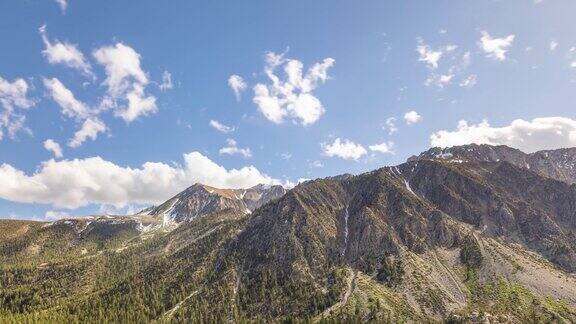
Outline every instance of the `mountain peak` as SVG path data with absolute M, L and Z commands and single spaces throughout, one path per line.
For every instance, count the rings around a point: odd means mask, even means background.
M 485 144 L 470 144 L 466 145 L 443 148 L 435 147 L 430 149 L 417 156 L 413 156 L 407 160 L 409 161 L 425 160 L 434 159 L 485 162 L 498 162 L 502 161 L 510 163 L 518 167 L 532 170 L 544 176 L 571 184 L 576 183 L 576 148 L 567 148 L 526 153 L 514 148 L 503 145 L 494 146 Z
M 287 191 L 280 185 L 270 186 L 260 184 L 247 189 L 222 189 L 199 183 L 196 183 L 173 197 L 147 213 L 152 216 L 163 217 L 165 223 L 179 223 L 185 221 L 189 221 L 197 217 L 229 209 L 235 210 L 245 214 L 251 212 L 257 208 L 271 200 L 281 196 Z

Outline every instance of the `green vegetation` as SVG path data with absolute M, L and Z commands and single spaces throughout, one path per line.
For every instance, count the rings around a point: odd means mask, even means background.
M 501 319 L 524 323 L 554 323 L 559 322 L 568 323 L 572 323 L 576 321 L 576 311 L 570 308 L 565 301 L 555 300 L 550 297 L 542 297 L 535 294 L 531 291 L 518 283 L 513 282 L 509 282 L 503 279 L 481 283 L 478 278 L 476 270 L 468 268 L 466 284 L 470 292 L 470 300 L 466 309 L 459 311 L 460 315 L 470 314 L 477 311 L 481 316 L 494 316 Z
M 389 287 L 396 287 L 401 284 L 405 273 L 403 267 L 402 260 L 398 257 L 389 256 L 385 257 L 382 263 L 382 267 L 377 271 L 377 279 L 381 281 L 386 283 Z
M 460 253 L 460 260 L 464 265 L 470 269 L 476 269 L 480 268 L 483 262 L 483 258 L 480 246 L 473 234 L 470 234 L 465 240 L 461 248 Z
M 138 220 L 154 225 L 159 219 L 114 218 L 67 220 L 50 224 L 16 221 L 0 222 L 0 323 L 125 323 L 170 322 L 307 323 L 366 322 L 389 323 L 450 321 L 455 322 L 501 321 L 528 323 L 576 322 L 576 313 L 566 302 L 538 295 L 538 289 L 550 289 L 536 284 L 533 292 L 515 281 L 533 275 L 534 265 L 523 260 L 533 254 L 546 259 L 563 270 L 550 265 L 537 271 L 549 276 L 551 288 L 575 283 L 566 273 L 574 269 L 573 234 L 562 236 L 564 223 L 554 221 L 574 216 L 574 206 L 563 187 L 558 186 L 552 195 L 514 189 L 512 173 L 490 166 L 461 163 L 420 161 L 395 168 L 385 168 L 359 176 L 306 182 L 249 215 L 230 207 L 222 208 L 169 229 L 149 227 L 143 232 Z M 345 225 L 344 209 L 350 213 Z

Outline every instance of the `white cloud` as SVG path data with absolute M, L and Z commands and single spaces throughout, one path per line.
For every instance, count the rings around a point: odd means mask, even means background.
M 121 43 L 117 43 L 116 45 L 99 48 L 93 54 L 98 63 L 104 66 L 106 71 L 107 77 L 103 84 L 108 85 L 108 90 L 113 96 L 117 96 L 127 91 L 132 86 L 132 82 L 136 82 L 144 85 L 148 83 L 148 76 L 142 69 L 140 65 L 140 55 L 132 48 Z
M 108 87 L 107 91 L 108 95 L 103 100 L 102 107 L 115 109 L 115 115 L 122 118 L 127 122 L 131 122 L 139 117 L 157 112 L 156 101 L 156 97 L 145 95 L 145 87 L 149 82 L 147 73 L 142 70 L 140 62 L 140 54 L 130 47 L 121 43 L 117 43 L 116 45 L 99 48 L 92 53 L 98 63 L 104 66 L 107 77 L 104 83 Z
M 442 130 L 431 135 L 431 146 L 446 147 L 474 143 L 478 144 L 505 145 L 519 149 L 525 152 L 532 152 L 547 149 L 553 149 L 576 146 L 576 120 L 563 117 L 544 117 L 542 118 L 536 118 L 531 121 L 527 121 L 520 119 L 514 120 L 510 125 L 501 127 L 493 127 L 486 121 L 476 124 L 471 124 L 463 120 L 459 122 L 456 130 L 452 131 Z
M 106 125 L 99 119 L 95 117 L 92 117 L 85 120 L 80 130 L 75 133 L 73 138 L 68 142 L 68 146 L 73 147 L 71 148 L 76 148 L 80 146 L 88 139 L 95 140 L 99 133 L 103 133 L 107 131 Z
M 56 4 L 57 3 L 60 8 L 63 14 L 64 12 L 65 14 L 67 7 L 67 0 L 55 0 Z
M 454 80 L 467 69 L 471 61 L 471 55 L 469 51 L 462 52 L 458 46 L 450 44 L 439 47 L 437 50 L 433 50 L 429 45 L 425 44 L 422 39 L 418 38 L 418 44 L 416 49 L 419 54 L 419 61 L 424 62 L 430 71 L 424 83 L 427 86 L 436 86 L 440 88 L 443 88 L 453 83 Z M 442 69 L 440 65 L 440 60 L 443 60 Z
M 501 38 L 493 38 L 485 31 L 480 32 L 482 35 L 479 44 L 480 48 L 485 52 L 487 57 L 502 61 L 506 60 L 506 54 L 511 46 L 515 38 L 515 35 L 509 35 L 505 37 Z
M 156 100 L 155 96 L 146 96 L 143 85 L 136 83 L 135 82 L 134 87 L 131 91 L 126 94 L 126 98 L 128 101 L 128 106 L 124 109 L 116 111 L 115 115 L 120 117 L 127 122 L 131 122 L 135 120 L 141 116 L 145 116 L 149 114 L 155 113 L 157 111 Z
M 45 213 L 44 218 L 51 221 L 55 221 L 66 218 L 68 218 L 71 216 L 67 213 L 62 211 L 58 211 L 50 210 Z
M 216 120 L 210 120 L 209 125 L 215 129 L 223 133 L 227 134 L 235 131 L 234 127 L 227 126 L 223 124 Z
M 238 148 L 237 143 L 234 139 L 227 139 L 227 144 L 228 146 L 221 148 L 219 151 L 220 154 L 234 155 L 236 154 L 241 155 L 246 158 L 248 158 L 252 156 L 251 150 L 248 148 Z
M 378 152 L 386 154 L 394 154 L 394 143 L 390 141 L 386 142 L 381 143 L 369 146 L 369 148 L 371 151 Z
M 88 106 L 82 102 L 78 101 L 75 97 L 73 93 L 67 88 L 56 78 L 48 79 L 44 78 L 43 81 L 44 85 L 49 92 L 49 94 L 52 98 L 62 109 L 62 113 L 66 116 L 70 118 L 80 119 L 82 120 L 86 118 L 90 115 L 90 110 Z
M 434 69 L 438 68 L 438 63 L 441 58 L 443 54 L 442 50 L 434 51 L 430 46 L 426 44 L 420 39 L 418 41 L 419 44 L 416 49 L 419 54 L 419 61 L 425 62 L 430 69 Z
M 558 42 L 554 40 L 552 40 L 549 45 L 549 49 L 552 51 L 555 51 L 558 45 Z
M 389 135 L 391 135 L 398 131 L 398 129 L 396 125 L 396 118 L 394 117 L 390 117 L 386 119 L 385 124 L 383 127 L 384 130 L 387 130 Z
M 421 121 L 422 120 L 422 116 L 417 113 L 416 111 L 412 110 L 413 111 L 406 112 L 404 115 L 404 117 L 405 121 L 408 125 L 417 123 Z
M 184 165 L 171 165 L 155 162 L 146 162 L 140 168 L 122 167 L 98 157 L 60 161 L 50 160 L 43 162 L 34 174 L 28 174 L 7 164 L 0 165 L 0 198 L 15 202 L 50 204 L 57 208 L 76 208 L 92 204 L 108 204 L 119 208 L 131 204 L 157 204 L 162 202 L 191 185 L 197 182 L 220 188 L 247 188 L 260 183 L 269 184 L 277 184 L 282 183 L 262 173 L 252 165 L 236 169 L 225 169 L 197 151 L 184 155 Z
M 80 50 L 78 50 L 77 45 L 64 42 L 55 41 L 54 43 L 49 41 L 46 30 L 46 24 L 39 28 L 39 31 L 46 48 L 42 52 L 50 64 L 62 64 L 66 66 L 80 71 L 85 75 L 93 77 L 91 67 Z M 63 1 L 64 5 L 65 8 L 65 1 Z
M 468 77 L 461 81 L 459 85 L 460 87 L 471 88 L 475 86 L 477 82 L 477 76 L 474 74 L 472 74 L 468 76 Z
M 118 208 L 114 206 L 105 204 L 101 204 L 98 209 L 98 213 L 104 215 L 132 215 L 136 214 L 146 208 L 151 206 L 144 204 L 129 204 L 123 207 Z
M 0 141 L 3 137 L 6 131 L 11 138 L 14 138 L 17 132 L 22 131 L 30 133 L 31 131 L 24 126 L 25 117 L 19 110 L 26 110 L 34 106 L 35 102 L 27 97 L 28 85 L 25 80 L 19 78 L 11 82 L 8 81 L 0 77 Z
M 168 71 L 164 71 L 162 77 L 162 82 L 159 86 L 160 90 L 165 91 L 173 88 L 172 76 L 170 72 Z
M 332 144 L 325 143 L 321 144 L 323 152 L 326 156 L 333 157 L 339 157 L 343 159 L 350 160 L 357 160 L 367 153 L 367 150 L 361 145 L 353 142 L 347 139 L 341 140 L 340 138 L 336 138 Z
M 235 75 L 231 75 L 228 80 L 228 84 L 233 91 L 238 101 L 241 99 L 241 93 L 245 90 L 247 86 L 245 82 L 241 76 Z
M 68 145 L 69 147 L 76 148 L 80 147 L 87 139 L 95 140 L 97 138 L 98 134 L 107 131 L 106 125 L 90 109 L 87 105 L 77 100 L 71 91 L 64 86 L 57 78 L 43 80 L 45 86 L 49 91 L 50 96 L 54 99 L 62 109 L 62 113 L 67 117 L 74 118 L 77 122 L 82 123 L 80 129 L 76 131 L 72 139 L 69 140 Z M 125 113 L 131 113 L 130 108 Z
M 54 157 L 57 158 L 61 158 L 63 157 L 62 150 L 60 144 L 56 142 L 52 139 L 47 139 L 43 144 L 45 149 L 53 153 Z
M 303 66 L 302 62 L 292 59 L 285 59 L 283 54 L 277 54 L 269 51 L 266 56 L 266 62 L 265 73 L 271 82 L 268 85 L 260 83 L 254 87 L 254 96 L 253 101 L 266 118 L 275 123 L 281 123 L 287 118 L 292 118 L 305 125 L 313 124 L 318 120 L 325 111 L 324 107 L 318 98 L 312 94 L 320 82 L 324 83 L 328 78 L 328 71 L 334 64 L 335 60 L 331 58 L 326 58 L 320 63 L 316 63 L 303 74 Z M 286 76 L 286 81 L 281 80 L 275 73 L 276 68 L 283 65 Z
M 425 85 L 428 86 L 434 85 L 440 88 L 443 88 L 451 83 L 455 75 L 453 74 L 432 74 L 425 80 Z
M 320 168 L 324 167 L 324 165 L 321 161 L 317 160 L 310 162 L 310 167 L 316 168 Z

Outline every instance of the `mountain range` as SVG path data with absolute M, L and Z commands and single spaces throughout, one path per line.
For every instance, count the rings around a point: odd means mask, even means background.
M 284 187 L 260 185 L 249 189 L 219 189 L 197 183 L 159 206 L 150 207 L 134 215 L 81 217 L 48 222 L 0 220 L 0 322 L 331 322 L 372 321 L 376 322 L 527 323 L 576 323 L 576 148 L 526 153 L 504 146 L 469 145 L 449 148 L 433 148 L 397 166 L 385 167 L 359 175 L 346 175 L 307 181 L 287 191 Z

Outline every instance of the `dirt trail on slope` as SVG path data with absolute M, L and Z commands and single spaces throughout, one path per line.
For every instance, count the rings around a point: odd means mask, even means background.
M 171 318 L 174 313 L 182 306 L 182 304 L 195 295 L 201 290 L 199 289 L 197 290 L 196 290 L 189 295 L 178 303 L 171 309 L 165 312 L 161 317 L 162 318 Z
M 346 305 L 351 295 L 354 291 L 356 287 L 356 283 L 358 275 L 358 270 L 352 270 L 353 272 L 351 276 L 348 276 L 347 281 L 347 288 L 343 296 L 340 301 L 336 303 L 327 309 L 321 314 L 319 318 L 321 318 L 328 317 L 331 313 L 345 305 Z

